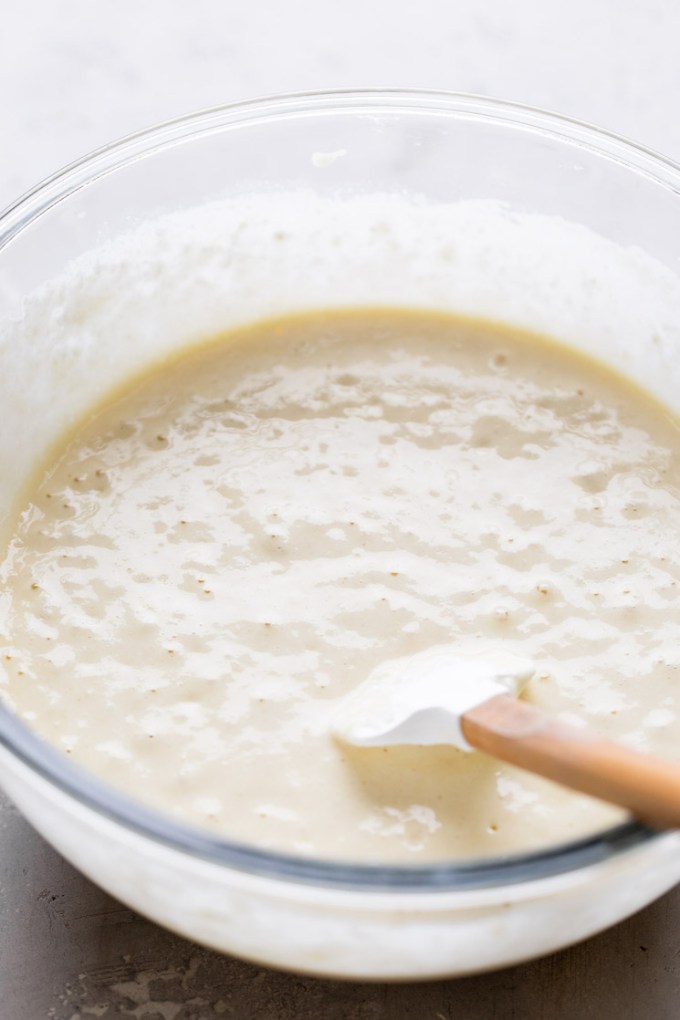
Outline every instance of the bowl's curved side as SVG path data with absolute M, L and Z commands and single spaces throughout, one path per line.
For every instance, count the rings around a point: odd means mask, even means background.
M 259 963 L 320 976 L 359 980 L 421 980 L 464 975 L 518 963 L 562 948 L 613 925 L 654 900 L 680 879 L 680 834 L 670 834 L 588 868 L 535 881 L 480 890 L 415 892 L 395 889 L 383 892 L 338 889 L 267 878 L 218 865 L 156 842 L 109 819 L 49 784 L 3 749 L 0 753 L 2 786 L 37 830 L 77 868 L 115 897 L 151 919 L 203 945 Z

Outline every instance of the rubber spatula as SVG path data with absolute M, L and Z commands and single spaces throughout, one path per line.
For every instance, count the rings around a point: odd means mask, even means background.
M 562 722 L 517 697 L 535 671 L 531 662 L 497 650 L 483 656 L 462 654 L 455 646 L 438 646 L 412 657 L 384 663 L 342 702 L 330 723 L 337 738 L 357 746 L 425 745 L 450 744 L 464 751 L 477 750 L 581 792 L 628 809 L 641 820 L 654 827 L 680 827 L 680 766 L 605 739 L 587 728 Z

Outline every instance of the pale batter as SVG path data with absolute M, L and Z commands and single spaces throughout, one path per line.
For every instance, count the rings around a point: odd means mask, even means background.
M 2 566 L 5 696 L 29 724 L 99 776 L 179 818 L 261 846 L 343 859 L 418 861 L 534 848 L 592 831 L 618 818 L 618 812 L 483 757 L 446 749 L 346 749 L 331 739 L 328 722 L 336 702 L 383 661 L 455 641 L 471 651 L 502 645 L 539 663 L 527 694 L 531 700 L 642 747 L 673 756 L 678 741 L 680 485 L 677 421 L 658 404 L 604 368 L 547 340 L 469 320 L 401 310 L 316 313 L 259 324 L 196 349 L 135 382 L 81 427 L 31 493 Z

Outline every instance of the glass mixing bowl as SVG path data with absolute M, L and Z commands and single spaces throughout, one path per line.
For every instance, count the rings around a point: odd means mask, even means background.
M 36 187 L 0 217 L 0 518 L 6 519 L 22 488 L 56 436 L 138 367 L 211 331 L 276 313 L 322 305 L 402 304 L 479 314 L 547 332 L 624 369 L 677 409 L 680 398 L 679 168 L 638 146 L 574 121 L 509 103 L 453 94 L 389 90 L 295 95 L 238 104 L 175 120 L 101 149 Z M 90 776 L 41 741 L 6 707 L 0 709 L 0 782 L 34 826 L 80 870 L 131 907 L 194 940 L 259 962 L 323 975 L 399 980 L 471 973 L 547 953 L 603 929 L 650 902 L 680 879 L 680 835 L 653 832 L 632 821 L 577 842 L 559 843 L 545 852 L 417 867 L 352 865 L 279 854 L 221 840 L 155 813 Z

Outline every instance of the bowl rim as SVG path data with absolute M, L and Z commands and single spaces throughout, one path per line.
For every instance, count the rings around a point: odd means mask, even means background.
M 209 832 L 177 821 L 116 790 L 71 761 L 40 738 L 6 705 L 0 703 L 0 746 L 40 778 L 89 810 L 168 848 L 228 868 L 264 877 L 327 887 L 382 892 L 468 891 L 514 885 L 564 875 L 608 860 L 668 835 L 632 819 L 587 837 L 558 844 L 542 850 L 469 860 L 465 859 L 419 865 L 379 865 L 327 860 L 276 852 L 212 836 Z M 0 213 L 0 251 L 45 213 L 78 190 L 153 153 L 208 135 L 247 125 L 325 114 L 388 115 L 408 113 L 439 115 L 507 126 L 548 136 L 570 145 L 588 149 L 680 195 L 680 165 L 647 147 L 588 123 L 523 104 L 473 94 L 422 89 L 373 88 L 293 92 L 224 104 L 171 119 L 133 133 L 98 148 L 40 182 Z

